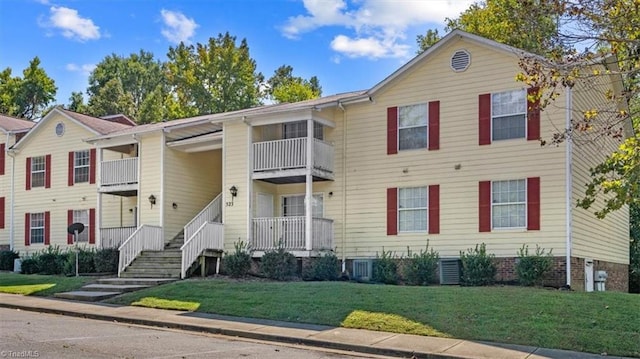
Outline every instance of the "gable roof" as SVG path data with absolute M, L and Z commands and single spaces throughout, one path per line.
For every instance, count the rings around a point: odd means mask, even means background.
M 4 115 L 0 115 L 0 130 L 6 134 L 13 133 L 20 133 L 29 131 L 32 127 L 36 125 L 36 123 L 28 120 L 13 117 Z
M 23 146 L 26 142 L 38 132 L 39 128 L 56 116 L 59 115 L 64 117 L 75 123 L 96 135 L 102 135 L 134 126 L 125 125 L 120 123 L 107 120 L 86 115 L 67 110 L 62 108 L 57 107 L 52 110 L 38 122 L 35 125 L 32 130 L 28 132 L 23 139 L 12 147 L 12 149 L 16 150 Z
M 485 46 L 512 56 L 521 57 L 534 57 L 544 59 L 542 56 L 511 46 L 457 29 L 449 33 L 429 48 L 415 57 L 395 71 L 390 75 L 367 91 L 367 96 L 373 96 L 379 91 L 390 83 L 404 74 L 418 64 L 428 59 L 441 48 L 450 42 L 460 38 Z

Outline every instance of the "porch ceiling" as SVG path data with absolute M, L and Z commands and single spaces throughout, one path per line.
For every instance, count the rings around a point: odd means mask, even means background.
M 222 131 L 217 131 L 219 132 L 210 133 L 196 136 L 167 142 L 167 146 L 174 149 L 185 152 L 199 152 L 218 149 L 222 148 Z
M 181 140 L 195 138 L 200 136 L 207 135 L 213 133 L 222 131 L 222 125 L 209 122 L 207 122 L 194 125 L 186 125 L 182 126 L 178 125 L 173 127 L 168 127 L 164 129 L 166 136 L 167 142 L 171 142 Z
M 291 176 L 285 177 L 265 178 L 255 179 L 260 180 L 266 182 L 274 184 L 285 184 L 302 183 L 306 183 L 306 176 Z M 330 179 L 320 177 L 316 176 L 313 176 L 313 182 L 325 181 L 329 181 Z

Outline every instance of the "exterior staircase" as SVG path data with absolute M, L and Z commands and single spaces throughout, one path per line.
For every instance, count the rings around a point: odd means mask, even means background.
M 121 278 L 172 278 L 176 279 L 180 278 L 182 254 L 180 248 L 184 242 L 184 235 L 182 231 L 173 238 L 170 242 L 166 244 L 164 250 L 159 251 L 149 250 L 144 250 L 135 259 L 120 275 Z

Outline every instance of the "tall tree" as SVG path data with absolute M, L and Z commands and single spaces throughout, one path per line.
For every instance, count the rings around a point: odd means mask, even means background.
M 141 50 L 137 53 L 133 53 L 126 57 L 112 54 L 104 58 L 89 75 L 89 85 L 87 89 L 89 110 L 91 115 L 105 115 L 106 105 L 110 110 L 117 109 L 131 111 L 124 114 L 136 120 L 138 119 L 140 109 L 146 98 L 160 86 L 164 86 L 165 78 L 163 72 L 163 66 L 161 62 L 155 59 L 151 52 Z M 118 80 L 123 94 L 115 97 L 126 102 L 118 105 L 109 105 L 107 101 L 114 101 L 113 87 L 107 91 L 103 90 L 109 83 L 114 87 L 113 79 Z M 104 99 L 100 96 L 112 96 Z
M 441 39 L 440 34 L 439 36 L 438 30 L 429 29 L 424 35 L 418 35 L 416 40 L 418 45 L 417 53 L 419 54 L 425 51 L 432 46 Z
M 215 38 L 210 38 L 206 44 L 187 45 L 183 43 L 169 49 L 166 70 L 167 79 L 170 90 L 167 102 L 170 117 L 174 118 L 201 114 L 225 112 L 252 107 L 260 104 L 261 93 L 260 88 L 264 80 L 263 75 L 256 71 L 256 62 L 251 57 L 246 39 L 241 40 L 238 46 L 235 37 L 226 32 Z
M 67 107 L 69 110 L 80 113 L 86 113 L 87 111 L 87 107 L 85 103 L 84 104 L 84 100 L 82 92 L 72 92 L 70 97 L 69 100 L 69 104 Z
M 94 116 L 103 116 L 117 114 L 124 114 L 130 116 L 127 114 L 135 113 L 135 104 L 131 93 L 124 90 L 121 80 L 118 78 L 113 78 L 100 87 L 96 94 L 91 100 L 88 106 L 88 113 Z
M 41 66 L 40 58 L 34 57 L 30 62 L 28 67 L 23 70 L 23 77 L 11 77 L 11 68 L 7 68 L 0 73 L 0 111 L 6 114 L 22 118 L 33 120 L 40 118 L 47 106 L 54 101 L 57 90 L 54 80 L 49 77 Z
M 266 94 L 270 99 L 280 103 L 287 102 L 296 102 L 320 97 L 322 93 L 322 89 L 316 76 L 311 77 L 309 80 L 299 77 L 293 76 L 293 68 L 288 65 L 283 65 L 274 71 L 274 75 L 267 80 L 267 87 Z

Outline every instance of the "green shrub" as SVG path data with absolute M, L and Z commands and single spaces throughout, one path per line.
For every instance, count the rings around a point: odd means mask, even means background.
M 14 266 L 14 260 L 18 258 L 19 258 L 19 253 L 12 250 L 2 250 L 4 251 L 0 251 L 0 270 L 11 271 L 13 270 Z
M 372 280 L 376 282 L 387 284 L 397 284 L 399 279 L 398 270 L 397 259 L 394 253 L 390 251 L 385 251 L 383 247 L 382 255 L 376 254 L 376 259 L 373 264 L 373 271 Z
M 103 248 L 97 250 L 93 258 L 94 260 L 94 268 L 96 273 L 117 273 L 118 269 L 119 256 L 119 252 L 117 248 Z
M 290 279 L 296 275 L 297 269 L 297 261 L 294 255 L 286 251 L 279 242 L 277 249 L 268 251 L 264 254 L 261 260 L 261 272 L 268 278 L 282 281 Z
M 330 252 L 315 259 L 303 272 L 303 278 L 306 280 L 329 281 L 334 281 L 340 279 L 340 262 L 334 252 Z
M 95 260 L 96 250 L 92 248 L 85 248 L 87 247 L 78 248 L 80 247 L 71 249 L 68 253 L 66 261 L 64 268 L 64 273 L 68 275 L 76 273 L 76 254 L 78 257 L 78 273 L 95 273 Z
M 545 249 L 536 245 L 536 250 L 534 254 L 529 254 L 528 245 L 523 245 L 518 252 L 518 260 L 516 264 L 516 271 L 520 284 L 527 286 L 537 285 L 538 286 L 542 286 L 544 277 L 549 273 L 553 265 L 552 250 L 545 254 Z
M 39 269 L 39 273 L 51 275 L 59 274 L 63 274 L 65 270 L 65 264 L 67 260 L 68 253 L 64 252 L 60 250 L 59 246 L 50 246 L 45 249 L 39 253 L 40 254 L 36 257 L 38 262 L 37 266 Z
M 38 263 L 37 256 L 32 256 L 30 257 L 24 258 L 21 263 L 21 273 L 26 274 L 35 274 L 40 272 L 40 270 L 38 266 Z
M 404 262 L 403 271 L 406 283 L 410 285 L 427 285 L 436 281 L 436 275 L 439 259 L 439 254 L 432 249 L 429 250 L 429 243 L 427 242 L 426 248 L 418 253 L 411 253 L 410 249 L 408 249 L 408 255 Z
M 237 278 L 245 277 L 249 272 L 251 268 L 251 255 L 249 250 L 246 244 L 242 241 L 238 242 L 234 242 L 234 252 L 230 254 L 226 253 L 225 254 L 223 262 L 223 271 L 232 277 Z
M 486 246 L 483 242 L 480 246 L 476 245 L 475 249 L 468 249 L 466 253 L 461 251 L 460 254 L 462 265 L 461 285 L 476 286 L 490 285 L 494 282 L 494 278 L 497 271 L 494 261 L 495 255 L 486 253 Z

